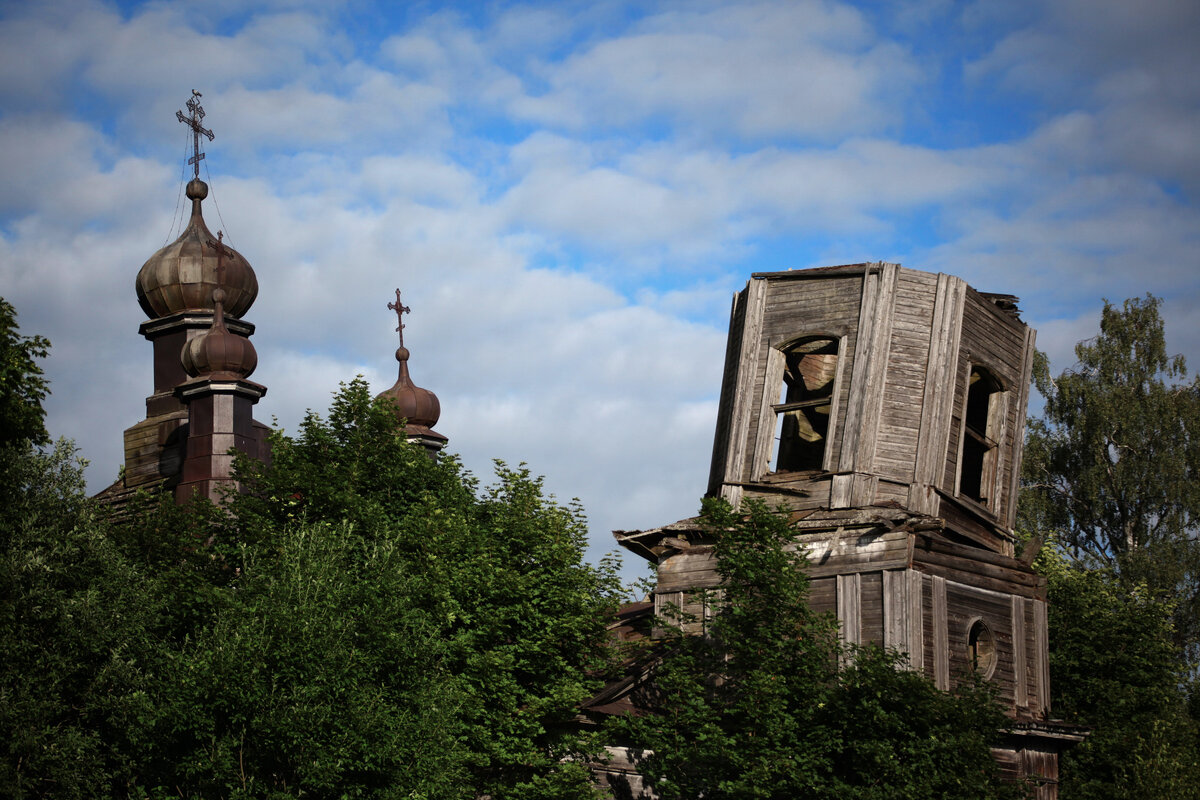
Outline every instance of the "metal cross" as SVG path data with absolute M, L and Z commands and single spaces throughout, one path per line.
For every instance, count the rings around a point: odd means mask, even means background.
M 177 111 L 177 120 L 190 126 L 193 134 L 193 156 L 187 162 L 194 167 L 194 179 L 199 179 L 199 161 L 205 159 L 205 154 L 200 151 L 199 135 L 205 135 L 211 142 L 214 138 L 213 132 L 203 127 L 200 123 L 205 116 L 205 112 L 199 102 L 201 95 L 198 91 L 192 90 L 192 96 L 186 104 L 191 117 L 185 117 L 182 111 Z
M 402 320 L 403 313 L 411 313 L 411 309 L 401 303 L 401 293 L 398 287 L 395 291 L 396 299 L 394 303 L 390 302 L 386 305 L 389 309 L 395 311 L 398 319 L 398 326 L 396 330 L 399 334 L 399 343 L 403 347 L 403 330 L 405 326 Z

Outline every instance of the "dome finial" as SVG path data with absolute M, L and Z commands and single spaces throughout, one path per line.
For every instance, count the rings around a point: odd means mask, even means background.
M 213 141 L 214 133 L 201 125 L 206 113 L 198 101 L 202 94 L 194 90 L 186 105 L 189 115 L 177 110 L 177 119 L 191 128 L 193 155 L 187 162 L 193 166 L 193 177 L 187 184 L 186 195 L 192 202 L 191 216 L 184 231 L 176 241 L 161 249 L 147 260 L 139 272 L 136 282 L 138 302 L 151 319 L 159 319 L 187 311 L 201 311 L 213 308 L 212 293 L 218 285 L 225 291 L 224 312 L 232 318 L 241 318 L 254 302 L 258 291 L 257 280 L 253 270 L 244 257 L 231 248 L 225 247 L 223 253 L 224 270 L 219 278 L 216 273 L 217 254 L 213 236 L 204 222 L 201 205 L 209 193 L 209 186 L 199 178 L 199 163 L 206 158 L 201 149 L 201 136 Z
M 411 313 L 411 309 L 402 303 L 400 290 L 396 288 L 395 293 L 395 301 L 387 304 L 388 308 L 396 313 L 398 324 L 396 330 L 399 335 L 400 345 L 396 352 L 396 358 L 399 363 L 398 377 L 394 386 L 379 395 L 379 397 L 387 397 L 395 403 L 397 416 L 406 421 L 410 434 L 422 432 L 433 433 L 429 429 L 436 424 L 440 416 L 440 404 L 435 394 L 414 384 L 411 379 L 407 363 L 410 353 L 403 343 L 403 314 Z

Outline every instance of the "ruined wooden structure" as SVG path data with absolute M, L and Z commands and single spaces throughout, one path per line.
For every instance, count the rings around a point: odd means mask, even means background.
M 1014 555 L 1014 524 L 1027 399 L 1034 351 L 1034 332 L 1019 319 L 1014 297 L 979 293 L 954 276 L 916 271 L 887 262 L 755 274 L 733 304 L 708 491 L 735 505 L 753 497 L 789 510 L 795 541 L 808 557 L 812 606 L 835 614 L 847 643 L 873 643 L 905 651 L 910 665 L 947 690 L 974 671 L 995 683 L 1014 727 L 993 751 L 1007 777 L 1034 779 L 1040 800 L 1057 797 L 1057 753 L 1080 738 L 1078 732 L 1050 722 L 1045 581 Z M 714 610 L 700 606 L 701 590 L 719 587 L 709 533 L 693 518 L 652 530 L 616 532 L 620 544 L 657 565 L 654 610 L 680 607 L 701 623 Z

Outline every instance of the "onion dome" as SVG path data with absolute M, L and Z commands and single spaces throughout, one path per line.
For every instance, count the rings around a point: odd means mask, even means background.
M 197 177 L 192 179 L 186 187 L 186 194 L 192 203 L 191 217 L 186 228 L 176 241 L 159 250 L 144 263 L 136 279 L 137 298 L 144 312 L 153 319 L 184 311 L 213 309 L 213 291 L 220 288 L 225 293 L 225 312 L 239 319 L 250 307 L 258 294 L 258 285 L 254 271 L 244 257 L 230 248 L 225 248 L 223 279 L 218 279 L 216 239 L 207 228 L 202 216 L 201 204 L 208 194 L 208 185 Z
M 436 424 L 440 416 L 440 404 L 436 395 L 431 391 L 417 386 L 412 382 L 407 365 L 410 350 L 401 345 L 396 352 L 396 357 L 399 363 L 398 379 L 392 387 L 379 394 L 378 398 L 388 398 L 394 402 L 397 417 L 406 421 L 410 430 L 415 426 L 431 428 Z
M 411 434 L 414 428 L 430 428 L 437 423 L 440 416 L 440 402 L 433 392 L 415 385 L 411 379 L 407 363 L 411 352 L 403 345 L 403 324 L 402 315 L 411 311 L 401 303 L 400 290 L 396 289 L 396 299 L 394 303 L 388 303 L 388 308 L 395 311 L 397 315 L 400 345 L 396 351 L 396 358 L 399 363 L 397 382 L 390 388 L 376 396 L 380 399 L 387 398 L 395 404 L 395 413 L 398 418 L 406 421 L 408 430 Z
M 243 379 L 252 374 L 257 365 L 257 355 L 254 347 L 248 338 L 231 333 L 225 325 L 223 305 L 225 300 L 225 290 L 218 288 L 212 292 L 214 315 L 212 326 L 206 333 L 188 340 L 182 349 L 181 360 L 184 369 L 192 378 L 203 377 L 229 380 Z

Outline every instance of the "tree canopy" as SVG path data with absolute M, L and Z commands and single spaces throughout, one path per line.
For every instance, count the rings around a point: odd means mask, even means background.
M 1088 566 L 1107 566 L 1129 586 L 1144 584 L 1153 594 L 1173 601 L 1177 644 L 1193 664 L 1200 663 L 1200 502 L 1200 378 L 1189 378 L 1182 356 L 1168 357 L 1157 298 L 1127 299 L 1120 308 L 1105 302 L 1099 336 L 1076 345 L 1077 364 L 1052 379 L 1043 358 L 1036 373 L 1036 386 L 1046 400 L 1043 418 L 1030 421 L 1025 451 L 1022 523 L 1028 531 L 1053 531 L 1071 559 Z
M 49 387 L 37 360 L 45 358 L 51 344 L 42 336 L 23 336 L 19 332 L 15 307 L 0 297 L 0 446 L 28 440 L 40 446 L 50 441 L 44 425 L 44 410 L 42 404 L 49 392 Z
M 1186 702 L 1198 660 L 1200 569 L 1200 485 L 1200 380 L 1189 378 L 1182 357 L 1168 357 L 1158 299 L 1147 297 L 1103 306 L 1100 335 L 1075 347 L 1078 363 L 1052 379 L 1043 356 L 1034 377 L 1046 401 L 1044 417 L 1029 422 L 1018 521 L 1020 533 L 1049 542 L 1034 565 L 1048 578 L 1052 702 L 1055 715 L 1093 728 L 1087 740 L 1064 754 L 1060 763 L 1062 800 L 1197 797 L 1200 784 L 1200 729 Z
M 584 798 L 594 791 L 585 764 L 595 749 L 572 723 L 576 707 L 603 682 L 609 647 L 605 624 L 619 592 L 614 570 L 584 563 L 585 525 L 579 508 L 554 502 L 527 470 L 499 466 L 496 484 L 482 490 L 452 457 L 433 458 L 406 442 L 389 407 L 372 401 L 364 382 L 354 381 L 337 394 L 328 421 L 310 413 L 295 437 L 275 432 L 273 463 L 240 462 L 243 490 L 220 507 L 144 497 L 120 519 L 109 519 L 87 499 L 70 449 L 23 451 L 20 513 L 6 516 L 0 600 L 0 741 L 0 794 L 16 797 L 177 797 Z
M 844 651 L 838 644 L 836 621 L 810 610 L 803 557 L 788 547 L 794 537 L 785 516 L 751 502 L 737 515 L 723 503 L 707 501 L 703 513 L 716 538 L 715 551 L 723 589 L 709 600 L 719 609 L 705 625 L 705 636 L 690 635 L 679 625 L 672 626 L 638 702 L 648 713 L 618 718 L 612 730 L 626 743 L 645 752 L 639 768 L 664 800 L 738 798 L 991 798 L 1017 796 L 1020 788 L 1000 782 L 988 745 L 1006 722 L 990 693 L 984 687 L 967 688 L 958 696 L 940 692 L 923 676 L 901 668 L 902 655 L 870 647 Z

